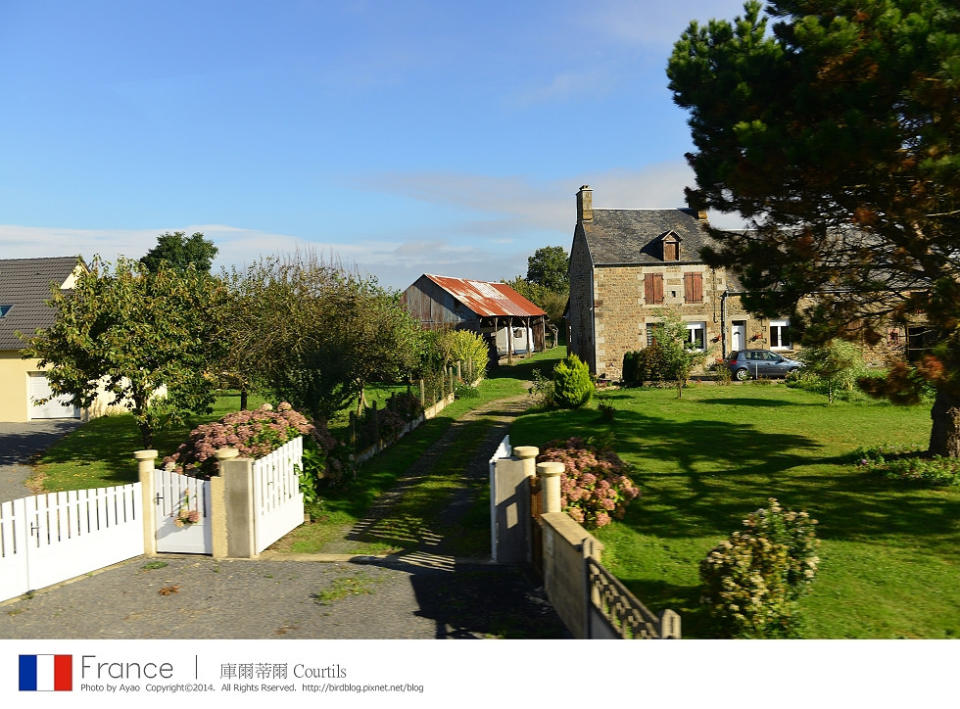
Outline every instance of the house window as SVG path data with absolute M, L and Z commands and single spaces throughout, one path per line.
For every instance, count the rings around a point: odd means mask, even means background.
M 684 275 L 684 298 L 686 303 L 700 303 L 703 301 L 702 278 L 702 274 L 698 273 L 689 273 Z
M 698 322 L 687 322 L 686 324 L 688 339 L 686 345 L 688 349 L 700 351 L 705 351 L 706 347 L 706 337 L 705 333 L 706 327 L 706 323 L 702 321 Z
M 645 274 L 644 279 L 645 302 L 649 305 L 658 304 L 663 304 L 664 300 L 663 281 L 663 274 Z
M 645 327 L 646 339 L 646 346 L 648 347 L 652 345 L 655 341 L 655 331 L 658 325 L 657 323 L 647 323 Z
M 928 326 L 923 325 L 921 326 L 911 326 L 907 328 L 907 359 L 912 362 L 916 361 L 936 343 L 936 332 Z
M 770 320 L 770 344 L 772 350 L 781 350 L 790 349 L 791 343 L 789 329 L 789 320 Z
M 5 317 L 12 307 L 12 305 L 0 305 L 0 318 Z

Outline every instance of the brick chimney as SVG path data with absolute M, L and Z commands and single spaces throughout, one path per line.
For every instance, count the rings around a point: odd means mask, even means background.
M 577 216 L 578 222 L 591 221 L 593 217 L 592 198 L 592 189 L 587 185 L 582 185 L 576 196 L 577 202 Z
M 700 221 L 705 222 L 707 221 L 707 211 L 705 210 L 698 210 L 697 216 Z

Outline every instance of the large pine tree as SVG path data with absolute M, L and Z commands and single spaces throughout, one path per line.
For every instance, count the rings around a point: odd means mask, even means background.
M 936 386 L 930 453 L 960 456 L 960 102 L 960 10 L 952 0 L 772 0 L 763 14 L 760 3 L 751 0 L 734 22 L 711 20 L 705 27 L 693 22 L 676 44 L 667 70 L 676 103 L 688 111 L 695 150 L 686 157 L 696 173 L 696 188 L 688 190 L 689 206 L 741 214 L 753 228 L 742 233 L 711 229 L 716 245 L 704 257 L 737 273 L 748 290 L 746 306 L 763 315 L 791 311 L 803 295 L 816 294 L 816 307 L 793 316 L 809 342 L 856 334 L 867 342 L 877 342 L 890 322 L 909 323 L 921 316 L 934 334 L 935 345 L 919 364 L 896 363 L 883 391 L 897 401 L 914 401 L 916 383 L 924 379 Z

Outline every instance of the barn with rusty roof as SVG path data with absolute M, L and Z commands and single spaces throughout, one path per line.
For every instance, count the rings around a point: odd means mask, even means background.
M 526 299 L 505 283 L 424 274 L 405 290 L 401 298 L 408 311 L 428 329 L 452 328 L 457 329 L 468 329 L 481 334 L 487 339 L 492 354 L 495 344 L 497 355 L 511 358 L 515 355 L 544 350 L 546 312 Z

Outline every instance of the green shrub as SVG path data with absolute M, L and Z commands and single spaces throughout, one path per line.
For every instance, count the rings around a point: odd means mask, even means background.
M 848 398 L 855 393 L 858 380 L 868 373 L 860 348 L 853 343 L 842 340 L 833 340 L 823 345 L 805 348 L 799 354 L 799 359 L 805 363 L 803 369 L 796 373 L 792 386 L 827 395 L 831 404 L 838 395 Z
M 861 448 L 853 453 L 857 467 L 883 475 L 887 478 L 927 484 L 935 486 L 960 485 L 960 459 L 940 456 L 928 456 L 925 451 L 908 450 L 904 447 L 880 446 L 869 448 Z
M 560 362 L 555 366 L 553 379 L 554 387 L 553 399 L 557 406 L 564 408 L 579 408 L 589 401 L 594 391 L 594 385 L 590 378 L 588 366 L 575 355 L 571 355 Z
M 532 386 L 529 392 L 538 406 L 549 407 L 555 406 L 554 395 L 555 388 L 554 381 L 544 376 L 539 369 L 534 369 L 532 373 Z
M 656 341 L 641 350 L 627 352 L 624 357 L 622 380 L 626 386 L 642 386 L 647 383 L 659 384 L 669 379 L 663 349 Z
M 716 383 L 722 386 L 729 385 L 732 380 L 732 374 L 724 358 L 718 357 L 711 366 L 710 373 L 714 375 Z
M 744 530 L 736 532 L 710 552 L 700 565 L 700 577 L 704 587 L 702 599 L 721 632 L 732 637 L 791 637 L 797 634 L 800 617 L 797 601 L 813 581 L 819 564 L 816 549 L 819 543 L 815 535 L 816 520 L 811 519 L 808 513 L 785 510 L 771 497 L 768 508 L 760 508 L 743 521 Z

